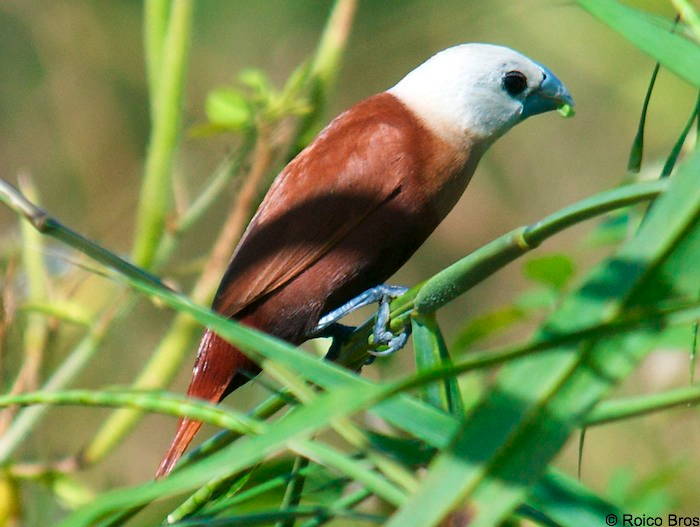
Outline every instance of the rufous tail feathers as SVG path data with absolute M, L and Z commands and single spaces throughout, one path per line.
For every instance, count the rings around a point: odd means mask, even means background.
M 218 403 L 231 391 L 245 382 L 246 378 L 241 375 L 234 381 L 235 374 L 247 371 L 257 372 L 257 366 L 240 351 L 208 329 L 201 339 L 190 384 L 187 393 L 189 397 L 199 398 L 214 403 Z M 172 469 L 187 448 L 202 424 L 198 421 L 185 418 L 181 418 L 178 423 L 177 432 L 159 466 L 155 476 L 157 480 L 167 475 Z

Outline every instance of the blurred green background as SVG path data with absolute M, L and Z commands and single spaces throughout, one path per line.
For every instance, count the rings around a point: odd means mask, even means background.
M 565 121 L 552 113 L 532 120 L 510 132 L 491 149 L 457 208 L 392 282 L 411 286 L 508 229 L 533 221 L 569 203 L 622 182 L 642 100 L 654 62 L 570 2 L 557 0 L 497 1 L 362 0 L 344 62 L 327 114 L 329 118 L 368 95 L 386 89 L 434 52 L 459 42 L 478 41 L 506 44 L 549 66 L 567 85 L 577 102 L 577 118 Z M 21 172 L 29 173 L 37 184 L 43 204 L 62 221 L 117 252 L 128 254 L 149 126 L 142 44 L 142 2 L 4 0 L 0 5 L 0 173 L 11 181 Z M 226 152 L 230 137 L 194 137 L 186 131 L 205 120 L 204 103 L 208 90 L 231 83 L 243 67 L 260 68 L 278 85 L 313 51 L 331 5 L 320 0 L 198 1 L 185 100 L 185 132 L 175 170 L 194 194 Z M 632 504 L 637 499 L 643 512 L 654 513 L 650 506 L 697 515 L 700 430 L 696 409 L 677 410 L 588 431 L 581 478 L 589 486 Z M 113 330 L 105 346 L 76 385 L 87 387 L 129 384 L 166 328 L 171 314 L 142 302 L 133 315 Z M 135 483 L 150 477 L 175 428 L 172 419 L 150 416 L 107 460 L 86 472 L 85 480 L 96 488 Z M 645 157 L 649 167 L 667 154 L 696 100 L 693 89 L 663 70 L 649 111 Z M 27 459 L 57 458 L 74 452 L 91 437 L 107 410 L 55 409 L 23 449 Z M 448 341 L 468 319 L 503 305 L 531 286 L 516 263 L 440 312 Z M 687 346 L 674 342 L 655 351 L 621 391 L 627 394 L 660 390 L 689 382 Z M 231 201 L 228 195 L 189 234 L 166 276 L 185 287 L 192 280 L 191 268 L 214 238 Z M 591 223 L 559 236 L 536 253 L 565 252 L 571 255 L 581 273 L 610 249 L 580 243 Z M 0 208 L 0 251 L 7 256 L 17 249 L 18 220 L 8 211 Z M 115 291 L 101 278 L 80 270 L 80 295 L 87 301 Z M 51 243 L 45 251 L 51 269 L 60 275 L 73 266 L 63 247 Z M 573 440 L 557 462 L 570 473 L 576 473 L 577 445 Z M 669 16 L 673 13 L 665 0 L 630 3 Z M 247 386 L 232 405 L 246 408 L 261 390 Z M 173 389 L 184 390 L 191 369 L 189 360 Z M 527 335 L 528 325 L 499 338 L 498 343 Z M 410 369 L 412 360 L 407 350 L 391 364 Z M 387 361 L 365 370 L 375 376 L 387 372 Z M 10 345 L 0 360 L 11 365 L 15 351 Z M 60 361 L 63 348 L 48 360 L 48 368 Z

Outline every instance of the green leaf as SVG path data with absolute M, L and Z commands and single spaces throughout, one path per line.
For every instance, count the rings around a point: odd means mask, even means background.
M 615 470 L 608 484 L 607 494 L 627 511 L 639 514 L 662 514 L 672 508 L 674 501 L 667 491 L 668 484 L 677 479 L 682 468 L 683 463 L 672 463 L 667 466 L 662 466 L 647 476 L 640 479 L 630 467 L 620 467 Z
M 614 514 L 621 520 L 623 511 L 618 507 L 596 495 L 580 483 L 559 472 L 549 471 L 538 485 L 532 491 L 527 502 L 531 506 L 540 511 L 563 527 L 600 527 L 606 525 L 605 518 L 610 514 Z
M 440 329 L 434 314 L 427 315 L 416 315 L 411 319 L 416 365 L 418 371 L 429 369 L 438 366 L 447 366 L 451 364 L 451 360 Z M 428 385 L 423 388 L 423 398 L 429 404 L 455 415 L 462 415 L 464 411 L 460 390 L 456 378 L 446 377 L 440 382 Z
M 526 317 L 526 312 L 518 306 L 507 306 L 485 314 L 471 320 L 458 332 L 453 345 L 453 350 L 459 352 L 463 352 L 467 350 L 477 343 L 508 328 L 521 321 Z
M 595 248 L 610 245 L 617 245 L 626 239 L 631 231 L 630 226 L 633 220 L 630 208 L 622 210 L 616 211 L 610 214 L 592 231 L 585 237 L 582 244 L 584 248 L 589 247 Z
M 95 499 L 95 494 L 91 489 L 71 475 L 66 474 L 56 473 L 49 478 L 49 484 L 52 492 L 56 495 L 62 506 L 68 509 L 75 509 L 88 503 Z
M 671 71 L 695 86 L 700 88 L 700 70 L 697 66 L 700 62 L 700 45 L 678 34 L 672 33 L 673 21 L 627 6 L 615 0 L 577 0 L 582 7 L 628 39 L 637 47 L 651 56 Z
M 92 318 L 85 307 L 80 303 L 68 300 L 62 300 L 40 301 L 36 300 L 24 303 L 20 308 L 21 311 L 26 311 L 40 313 L 51 317 L 55 317 L 63 321 L 84 326 L 90 326 L 92 322 Z
M 205 109 L 208 119 L 213 125 L 236 131 L 240 130 L 250 124 L 252 116 L 251 109 L 244 95 L 238 91 L 230 88 L 220 88 L 209 93 L 206 100 Z
M 550 287 L 559 291 L 563 289 L 575 274 L 575 264 L 569 256 L 561 253 L 557 253 L 530 259 L 523 265 L 523 272 L 526 277 L 533 281 Z
M 273 92 L 272 86 L 268 79 L 266 74 L 262 70 L 254 68 L 246 68 L 241 71 L 238 76 L 239 81 L 246 86 L 259 94 L 269 94 Z

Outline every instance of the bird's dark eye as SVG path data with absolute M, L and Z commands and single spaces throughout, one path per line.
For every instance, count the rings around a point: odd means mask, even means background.
M 514 96 L 519 94 L 523 92 L 527 87 L 527 80 L 526 76 L 522 73 L 518 71 L 510 71 L 505 74 L 503 81 L 503 87 L 509 94 Z

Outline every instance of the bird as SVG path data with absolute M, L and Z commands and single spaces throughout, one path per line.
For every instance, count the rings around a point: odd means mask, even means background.
M 545 66 L 506 46 L 483 43 L 466 43 L 447 48 L 430 57 L 387 90 L 364 99 L 336 117 L 276 177 L 236 247 L 211 306 L 223 315 L 296 345 L 319 334 L 319 320 L 325 328 L 358 303 L 351 300 L 368 291 L 384 295 L 383 285 L 418 249 L 458 201 L 486 150 L 513 126 L 532 116 L 575 104 L 564 84 Z M 201 337 L 187 396 L 217 403 L 261 371 L 253 360 L 208 329 Z M 202 423 L 182 417 L 172 441 L 156 472 L 156 479 L 167 475 L 187 448 Z

